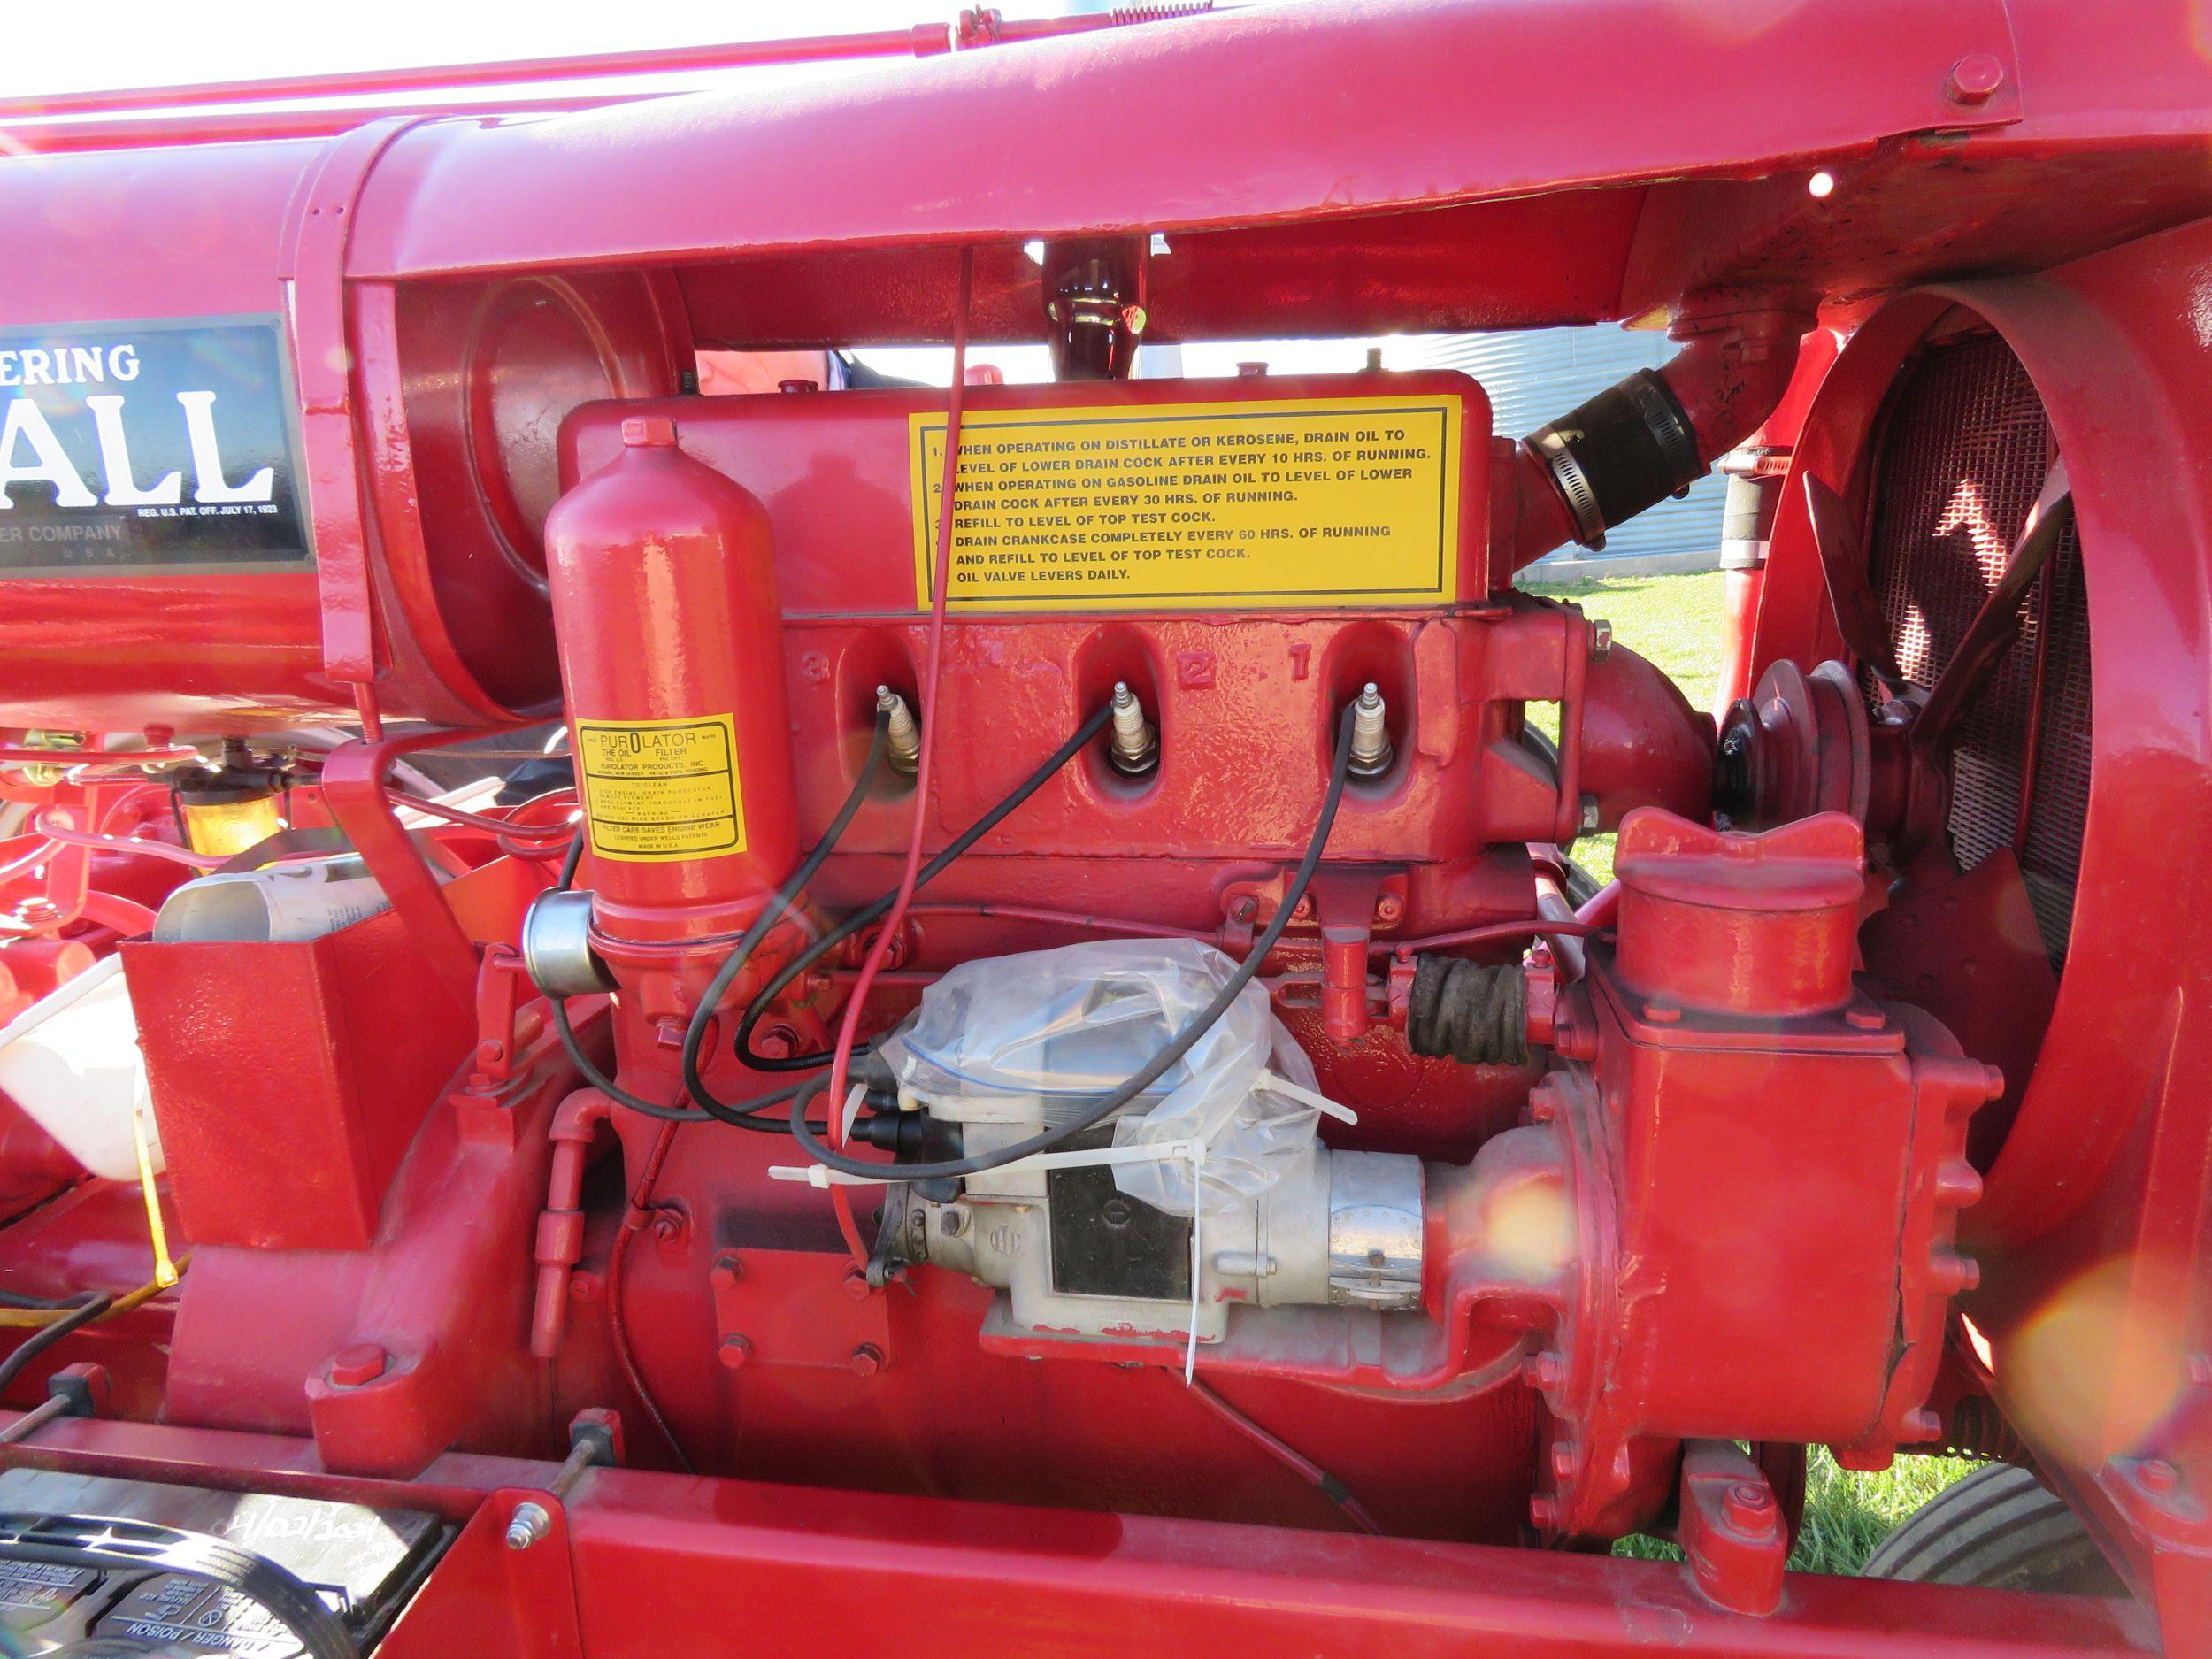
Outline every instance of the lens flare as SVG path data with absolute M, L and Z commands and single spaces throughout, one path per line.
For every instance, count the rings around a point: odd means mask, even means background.
M 1573 1207 L 1558 1186 L 1548 1179 L 1526 1179 L 1506 1185 L 1494 1194 L 1485 1211 L 1486 1256 L 1509 1277 L 1532 1284 L 1548 1281 L 1576 1258 L 1577 1228 Z
M 2093 1470 L 2112 1456 L 2140 1453 L 2152 1445 L 2157 1427 L 2173 1407 L 2186 1373 L 2183 1320 L 2187 1303 L 2185 1281 L 2169 1265 L 2137 1256 L 2108 1261 L 2062 1286 L 2032 1316 L 1997 1341 L 1995 1371 L 2008 1405 L 2031 1439 L 2075 1469 Z

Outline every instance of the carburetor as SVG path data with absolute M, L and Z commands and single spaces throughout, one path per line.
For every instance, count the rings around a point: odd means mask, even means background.
M 1108 1123 L 1075 1135 L 1063 1148 L 948 1182 L 899 1184 L 882 1237 L 893 1261 L 948 1267 L 1008 1294 L 995 1317 L 1029 1333 L 1065 1337 L 1223 1341 L 1233 1309 L 1332 1305 L 1405 1311 L 1422 1303 L 1424 1172 L 1412 1155 L 1333 1151 L 1314 1136 L 1321 1115 L 1353 1116 L 1317 1092 L 1310 1062 L 1270 1011 L 1265 989 L 1252 986 L 1177 1067 Z M 926 1139 L 987 1155 L 1068 1120 L 1077 1106 L 1115 1085 L 1227 979 L 1233 964 L 1217 949 L 1189 941 L 1110 941 L 966 964 L 932 987 L 916 1017 L 884 1046 L 902 1112 L 926 1118 Z

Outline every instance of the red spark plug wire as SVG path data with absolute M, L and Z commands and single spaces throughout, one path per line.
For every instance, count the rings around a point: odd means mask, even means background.
M 843 1148 L 850 1059 L 869 991 L 900 931 L 921 866 L 938 730 L 941 724 L 939 698 L 956 497 L 956 463 L 964 398 L 964 378 L 973 273 L 973 249 L 963 248 L 954 329 L 926 668 L 921 695 L 922 734 L 915 776 L 913 826 L 897 891 L 850 990 L 841 1019 L 833 1057 L 827 1098 L 829 1145 Z M 840 1230 L 856 1264 L 865 1270 L 869 1253 L 860 1236 L 847 1188 L 835 1185 L 830 1189 Z

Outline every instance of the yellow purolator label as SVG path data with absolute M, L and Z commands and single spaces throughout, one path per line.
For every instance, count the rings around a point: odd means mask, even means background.
M 1459 543 L 1463 400 L 1450 395 L 972 411 L 963 414 L 947 603 L 954 609 L 1218 608 L 1312 602 L 1374 605 L 1448 603 L 1455 598 Z M 946 420 L 941 412 L 910 416 L 918 608 L 929 607 L 941 498 Z
M 737 769 L 733 717 L 726 714 L 675 720 L 610 722 L 579 720 L 575 729 L 578 767 L 592 850 L 597 856 L 621 861 L 659 862 L 742 852 L 747 845 Z

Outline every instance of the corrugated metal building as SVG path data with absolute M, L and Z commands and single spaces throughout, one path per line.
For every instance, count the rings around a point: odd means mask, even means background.
M 1660 367 L 1678 349 L 1662 330 L 1632 331 L 1611 326 L 1524 330 L 1401 340 L 1389 353 L 1392 367 L 1444 367 L 1463 372 L 1482 382 L 1493 401 L 1495 432 L 1517 438 L 1568 411 L 1639 368 Z M 1714 568 L 1717 559 L 1725 481 L 1716 474 L 1696 483 L 1683 499 L 1664 502 L 1609 533 L 1602 554 L 1571 546 L 1532 569 L 1523 579 L 1568 580 L 1591 575 Z

